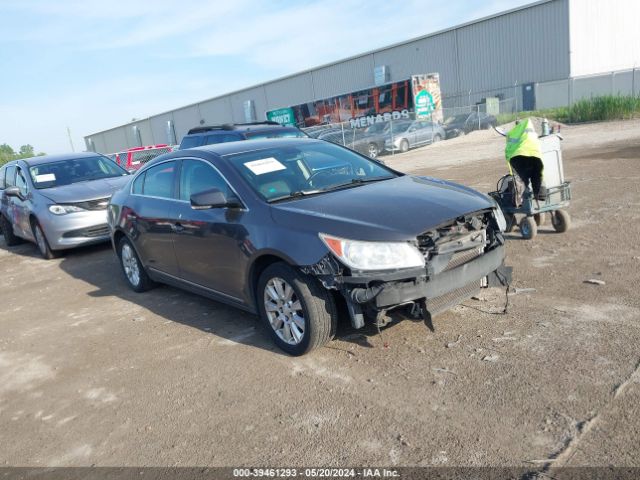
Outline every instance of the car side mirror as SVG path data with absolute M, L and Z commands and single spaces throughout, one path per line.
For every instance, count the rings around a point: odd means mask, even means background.
M 234 198 L 228 198 L 220 189 L 215 188 L 192 195 L 190 198 L 190 202 L 193 209 L 201 210 L 201 209 L 224 208 L 233 208 L 241 206 L 240 202 Z
M 15 186 L 11 186 L 13 187 L 9 187 L 4 190 L 4 194 L 8 197 L 16 197 L 22 200 L 23 198 L 22 194 L 21 193 L 19 187 Z

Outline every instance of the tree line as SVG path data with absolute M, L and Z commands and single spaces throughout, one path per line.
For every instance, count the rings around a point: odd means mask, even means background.
M 28 144 L 21 146 L 17 152 L 8 144 L 5 143 L 0 145 L 0 166 L 10 161 L 23 158 L 28 158 L 36 156 L 41 156 L 46 154 L 42 152 L 36 154 L 33 146 Z

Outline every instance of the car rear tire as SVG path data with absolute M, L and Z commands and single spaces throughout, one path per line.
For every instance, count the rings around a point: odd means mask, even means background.
M 333 296 L 314 278 L 301 273 L 284 263 L 276 263 L 269 266 L 261 275 L 258 281 L 256 299 L 260 316 L 278 347 L 290 355 L 300 356 L 328 343 L 334 337 L 337 321 L 337 310 Z
M 399 149 L 401 153 L 406 153 L 409 149 L 409 144 L 407 140 L 405 139 L 406 140 L 402 140 L 400 144 Z
M 21 239 L 14 234 L 12 224 L 4 216 L 0 216 L 0 227 L 2 231 L 4 237 L 5 243 L 9 247 L 18 245 L 18 244 L 22 243 L 22 239 Z
M 377 158 L 379 154 L 379 150 L 378 146 L 374 143 L 370 143 L 368 146 L 367 153 L 369 157 L 370 158 L 375 159 Z
M 524 217 L 520 223 L 520 228 L 521 234 L 523 238 L 529 240 L 534 238 L 537 234 L 537 225 L 533 217 Z
M 48 241 L 38 221 L 34 219 L 32 222 L 32 228 L 38 249 L 42 257 L 47 260 L 53 259 L 58 257 L 59 253 L 51 249 Z
M 569 214 L 564 210 L 557 210 L 552 213 L 552 224 L 556 232 L 563 233 L 569 230 L 571 222 Z
M 147 291 L 157 286 L 149 277 L 144 268 L 132 244 L 127 237 L 122 237 L 118 245 L 118 255 L 123 274 L 130 288 L 139 293 Z

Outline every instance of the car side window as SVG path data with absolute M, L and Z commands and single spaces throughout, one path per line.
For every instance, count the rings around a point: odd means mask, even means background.
M 143 194 L 143 189 L 144 181 L 146 176 L 146 172 L 144 172 L 141 174 L 134 180 L 132 188 L 132 194 L 141 195 Z
M 6 167 L 5 169 L 4 167 L 0 169 L 0 190 L 4 190 L 5 188 L 5 175 Z
M 5 186 L 8 187 L 15 186 L 15 179 L 16 167 L 15 165 L 11 165 L 6 168 Z
M 15 181 L 15 185 L 19 188 L 22 195 L 27 195 L 28 191 L 28 184 L 23 171 L 21 168 L 17 168 Z
M 142 194 L 146 196 L 150 196 L 169 199 L 174 198 L 174 181 L 177 162 L 171 161 L 156 165 L 146 170 L 144 176 L 143 189 Z
M 218 189 L 228 197 L 234 194 L 222 176 L 210 165 L 202 161 L 186 159 L 182 161 L 180 181 L 180 200 L 189 201 L 192 195 L 213 189 Z

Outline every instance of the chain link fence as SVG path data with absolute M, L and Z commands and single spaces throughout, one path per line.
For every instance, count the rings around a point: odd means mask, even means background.
M 509 121 L 517 112 L 517 101 L 513 98 L 502 100 L 497 98 L 494 100 L 467 106 L 443 108 L 442 115 L 435 115 L 425 118 L 417 118 L 414 112 L 404 112 L 400 115 L 384 114 L 373 114 L 343 122 L 325 123 L 310 127 L 302 128 L 309 136 L 348 147 L 372 158 L 377 158 L 383 155 L 393 155 L 406 152 L 411 149 L 462 136 L 477 130 L 490 129 L 502 123 L 502 119 Z M 443 121 L 435 120 L 442 117 Z

